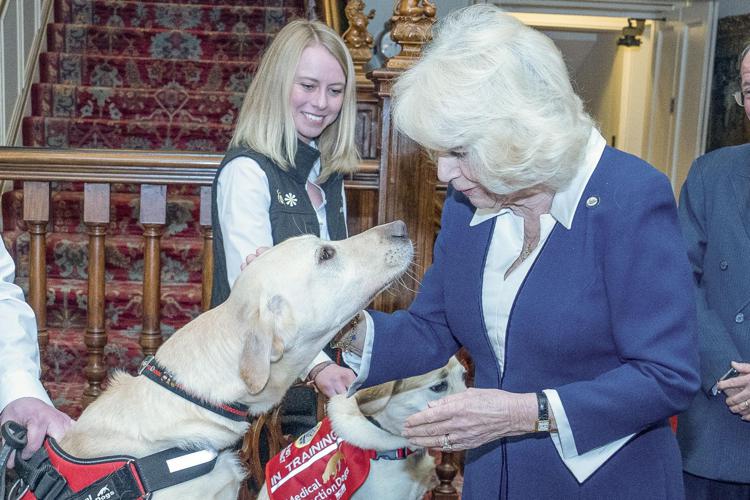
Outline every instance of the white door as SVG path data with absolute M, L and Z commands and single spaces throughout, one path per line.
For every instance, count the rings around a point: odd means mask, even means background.
M 694 3 L 677 11 L 678 17 L 658 24 L 660 29 L 657 36 L 652 103 L 647 142 L 648 160 L 660 168 L 669 176 L 676 194 L 678 193 L 694 159 L 705 151 L 713 57 L 718 9 L 718 3 L 714 1 Z
M 661 23 L 655 24 L 654 62 L 653 62 L 654 74 L 650 104 L 648 114 L 649 120 L 645 131 L 645 139 L 646 145 L 644 159 L 667 175 L 671 172 L 674 133 L 675 97 L 677 93 L 676 83 L 677 79 L 678 32 L 674 23 Z

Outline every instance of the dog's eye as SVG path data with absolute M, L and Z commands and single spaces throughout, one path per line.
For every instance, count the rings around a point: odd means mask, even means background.
M 335 255 L 336 252 L 334 248 L 330 246 L 322 246 L 318 251 L 318 262 L 326 261 L 332 259 Z
M 448 383 L 447 381 L 443 381 L 439 383 L 430 387 L 429 389 L 434 392 L 438 393 L 441 392 L 445 392 L 448 388 Z

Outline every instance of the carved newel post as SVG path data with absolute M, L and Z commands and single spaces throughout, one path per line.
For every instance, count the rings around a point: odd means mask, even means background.
M 375 89 L 382 102 L 379 203 L 378 208 L 378 224 L 400 219 L 404 221 L 415 244 L 415 271 L 411 277 L 404 278 L 406 286 L 401 289 L 398 294 L 382 294 L 375 306 L 387 311 L 408 307 L 413 299 L 418 286 L 418 282 L 427 267 L 431 264 L 435 230 L 434 223 L 436 174 L 434 165 L 418 145 L 394 129 L 391 120 L 391 88 L 396 77 L 415 62 L 421 53 L 422 46 L 431 39 L 432 26 L 435 21 L 436 7 L 426 0 L 399 0 L 393 10 L 391 38 L 403 47 L 401 53 L 387 61 L 384 68 L 373 71 L 370 75 L 375 83 Z

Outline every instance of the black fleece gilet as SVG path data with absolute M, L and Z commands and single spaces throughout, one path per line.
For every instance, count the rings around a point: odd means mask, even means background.
M 222 232 L 218 211 L 217 194 L 218 178 L 225 165 L 237 157 L 245 156 L 255 160 L 267 176 L 271 198 L 269 213 L 273 243 L 275 245 L 291 237 L 307 234 L 320 235 L 320 229 L 316 213 L 309 199 L 305 185 L 310 172 L 320 155 L 319 151 L 303 142 L 298 140 L 294 166 L 285 171 L 264 155 L 247 148 L 232 148 L 226 154 L 216 173 L 212 186 L 213 268 L 213 281 L 211 301 L 211 308 L 221 304 L 228 298 L 230 290 L 228 281 Z M 320 186 L 325 193 L 327 222 L 329 235 L 332 240 L 340 240 L 347 237 L 347 230 L 343 204 L 342 191 L 343 175 L 334 173 Z

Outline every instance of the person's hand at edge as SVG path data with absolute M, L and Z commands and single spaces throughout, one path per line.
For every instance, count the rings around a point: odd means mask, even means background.
M 739 372 L 738 376 L 728 379 L 722 381 L 717 384 L 717 388 L 728 396 L 724 401 L 731 412 L 740 416 L 745 421 L 750 421 L 750 363 L 733 361 L 731 365 Z
M 74 421 L 70 417 L 44 402 L 34 397 L 23 397 L 10 402 L 0 414 L 0 425 L 10 420 L 14 421 L 27 429 L 27 444 L 20 455 L 24 459 L 30 458 L 42 445 L 44 438 L 48 435 L 59 441 L 72 425 Z M 7 467 L 13 468 L 15 456 L 11 456 Z

